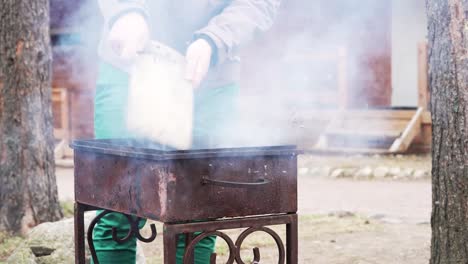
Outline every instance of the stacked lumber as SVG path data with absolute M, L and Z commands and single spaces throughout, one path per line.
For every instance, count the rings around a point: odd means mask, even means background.
M 423 123 L 430 122 L 430 115 L 421 107 L 417 108 L 396 108 L 355 110 L 337 111 L 320 137 L 316 147 L 319 149 L 334 152 L 371 153 L 404 153 L 408 151 L 415 140 L 421 135 L 422 131 Z

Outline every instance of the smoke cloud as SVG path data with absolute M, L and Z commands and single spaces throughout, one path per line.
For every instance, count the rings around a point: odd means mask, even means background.
M 369 70 L 369 62 L 366 58 L 388 56 L 390 34 L 389 17 L 382 17 L 382 13 L 390 15 L 385 9 L 391 5 L 369 0 L 353 1 L 340 0 L 324 1 L 287 0 L 283 2 L 273 28 L 255 39 L 243 48 L 242 53 L 241 93 L 238 99 L 238 116 L 232 120 L 229 130 L 236 139 L 233 144 L 237 146 L 247 146 L 297 144 L 297 139 L 309 134 L 311 142 L 317 139 L 317 135 L 328 120 L 322 116 L 312 116 L 315 110 L 337 110 L 340 106 L 340 87 L 346 87 L 350 91 L 358 91 L 353 94 L 349 94 L 348 101 L 355 106 L 368 99 L 365 90 L 359 90 L 364 86 L 376 81 L 376 73 Z M 97 70 L 96 51 L 102 25 L 102 19 L 95 1 L 83 1 L 77 6 L 74 1 L 51 0 L 52 18 L 59 13 L 67 14 L 52 23 L 74 29 L 75 34 L 62 34 L 59 30 L 55 32 L 57 39 L 54 44 L 62 49 L 70 48 L 71 61 L 79 61 L 84 67 L 78 68 L 73 65 L 64 65 L 66 71 L 71 72 L 71 78 L 79 82 L 83 81 L 83 68 Z M 161 6 L 169 9 L 162 10 L 161 15 L 170 15 L 170 11 L 182 7 L 185 20 L 195 24 L 207 22 L 196 20 L 197 10 L 189 4 L 179 7 L 160 0 Z M 177 25 L 163 25 L 166 31 L 177 30 Z M 82 47 L 71 52 L 72 46 L 78 43 Z M 361 107 L 368 107 L 363 103 Z

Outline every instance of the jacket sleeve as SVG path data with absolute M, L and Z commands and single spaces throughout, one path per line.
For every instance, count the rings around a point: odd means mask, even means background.
M 265 31 L 271 27 L 280 4 L 281 0 L 233 0 L 220 13 L 212 18 L 206 27 L 201 29 L 195 33 L 195 38 L 207 36 L 211 39 L 216 47 L 217 53 L 217 64 L 221 63 L 232 56 L 233 53 L 243 44 L 250 40 L 259 32 Z
M 146 7 L 146 0 L 98 0 L 99 5 L 101 13 L 103 16 L 106 26 L 110 28 L 118 18 L 128 13 L 135 12 L 142 14 L 149 22 L 148 15 L 148 11 Z

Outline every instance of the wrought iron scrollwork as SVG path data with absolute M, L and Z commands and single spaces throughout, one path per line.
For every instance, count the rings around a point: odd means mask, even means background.
M 127 242 L 134 236 L 139 240 L 146 243 L 149 243 L 155 240 L 157 236 L 156 226 L 153 224 L 150 225 L 151 233 L 150 237 L 146 238 L 141 235 L 139 227 L 139 223 L 141 218 L 128 215 L 124 214 L 130 224 L 130 228 L 127 234 L 124 238 L 119 238 L 117 235 L 117 228 L 112 226 L 112 237 L 114 241 L 120 244 Z M 87 238 L 89 247 L 94 264 L 99 264 L 99 262 L 94 245 L 93 238 L 93 232 L 96 225 L 103 217 L 110 213 L 115 213 L 108 210 L 104 210 L 93 219 L 90 224 L 88 228 L 87 234 Z
M 192 264 L 191 261 L 193 261 L 193 254 L 195 246 L 203 239 L 209 236 L 216 236 L 222 238 L 228 244 L 229 250 L 229 256 L 228 260 L 225 264 L 233 264 L 235 260 L 239 264 L 244 264 L 246 263 L 242 260 L 240 251 L 243 243 L 246 238 L 250 235 L 255 232 L 264 232 L 270 235 L 275 241 L 278 249 L 279 257 L 278 264 L 285 264 L 285 247 L 282 240 L 278 234 L 270 228 L 264 227 L 251 227 L 242 232 L 234 244 L 230 237 L 224 233 L 219 231 L 205 232 L 200 234 L 193 239 L 187 247 L 183 259 L 183 264 Z M 259 248 L 255 247 L 253 250 L 254 258 L 251 264 L 259 264 L 261 257 Z M 216 264 L 216 253 L 212 253 L 210 260 L 210 264 Z
M 236 249 L 236 247 L 234 243 L 230 238 L 229 236 L 224 233 L 218 231 L 214 231 L 210 232 L 205 232 L 200 234 L 196 236 L 186 248 L 185 255 L 184 253 L 183 262 L 185 264 L 193 264 L 189 262 L 193 259 L 193 254 L 195 246 L 203 239 L 210 236 L 216 236 L 222 238 L 228 244 L 229 250 L 229 256 L 228 260 L 225 264 L 233 264 L 235 259 Z M 216 262 L 216 253 L 213 253 L 210 259 L 210 264 L 215 264 Z
M 264 232 L 270 235 L 275 241 L 278 249 L 279 257 L 278 264 L 285 264 L 285 248 L 282 240 L 276 232 L 271 229 L 267 227 L 251 227 L 241 233 L 241 234 L 236 241 L 236 259 L 237 263 L 241 264 L 245 264 L 241 257 L 240 251 L 243 243 L 246 238 L 250 235 L 255 232 Z M 256 264 L 260 262 L 260 251 L 257 247 L 253 249 L 254 255 L 254 259 L 253 264 Z

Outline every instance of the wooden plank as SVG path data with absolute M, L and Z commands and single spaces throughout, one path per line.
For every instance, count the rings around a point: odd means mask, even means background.
M 413 110 L 409 110 L 405 111 L 399 110 L 369 110 L 369 113 L 365 113 L 365 110 L 359 111 L 354 111 L 348 110 L 346 111 L 352 113 L 346 114 L 349 119 L 354 118 L 354 117 L 366 120 L 373 119 L 393 121 L 404 121 L 409 122 L 414 115 L 416 113 L 417 109 Z M 303 110 L 299 109 L 296 114 L 306 120 L 330 120 L 336 116 L 337 110 L 317 110 L 305 109 Z M 424 110 L 422 117 L 422 122 L 429 125 L 432 124 L 431 114 L 428 110 Z
M 348 149 L 384 149 L 388 150 L 391 145 L 394 141 L 394 138 L 361 138 L 354 136 L 350 137 L 333 137 L 327 138 L 327 148 L 342 148 L 343 150 Z
M 333 129 L 331 130 L 327 130 L 326 135 L 327 136 L 334 136 L 353 137 L 351 136 L 359 137 L 380 138 L 388 138 L 395 139 L 401 136 L 401 131 L 393 130 L 395 131 L 377 130 L 355 129 L 349 129 L 345 130 L 343 129 L 339 129 L 337 130 Z
M 53 117 L 56 121 L 54 127 L 54 137 L 58 139 L 68 140 L 69 132 L 69 119 L 68 100 L 67 93 L 66 89 L 62 88 L 52 88 L 52 103 L 58 107 L 54 113 L 54 117 Z
M 421 132 L 422 116 L 424 111 L 424 107 L 420 107 L 416 113 L 414 115 L 407 127 L 403 133 L 392 145 L 389 150 L 391 152 L 403 152 L 407 150 L 414 139 Z
M 329 109 L 297 108 L 297 115 L 303 117 L 307 119 L 310 117 L 327 120 L 329 120 L 333 117 L 337 117 L 336 116 L 338 112 L 342 113 L 340 118 L 364 118 L 364 120 L 368 120 L 370 118 L 382 120 L 380 119 L 399 119 L 406 120 L 409 122 L 416 112 L 417 108 L 413 110 L 371 110 L 373 109 L 365 110 L 348 110 L 344 111 Z M 423 114 L 423 123 L 431 123 L 431 116 L 430 112 L 426 110 Z
M 431 113 L 427 110 L 425 110 L 422 117 L 422 123 L 425 124 L 430 124 L 431 126 L 432 122 Z
M 428 62 L 427 55 L 428 57 L 427 48 L 427 42 L 423 42 L 418 44 L 418 106 L 422 107 L 425 109 L 429 109 L 429 95 L 430 97 L 428 82 Z
M 421 135 L 423 143 L 423 144 L 430 145 L 432 144 L 432 125 L 423 124 L 422 127 L 422 131 Z
M 365 148 L 336 148 L 331 147 L 327 148 L 314 148 L 309 151 L 306 150 L 305 153 L 329 154 L 331 155 L 342 154 L 389 154 L 391 153 L 387 150 L 389 149 L 371 148 L 373 149 Z
M 411 110 L 390 110 L 392 109 L 386 110 L 376 110 L 371 109 L 367 110 L 350 110 L 345 112 L 345 114 L 344 118 L 360 118 L 366 120 L 370 118 L 383 119 L 403 119 L 410 120 L 413 116 L 417 109 Z
M 400 133 L 406 128 L 410 120 L 397 119 L 393 120 L 383 119 L 345 119 L 338 125 L 341 125 L 333 128 L 347 130 L 356 130 L 364 131 L 366 130 L 379 131 L 384 134 L 386 131 L 397 131 Z

